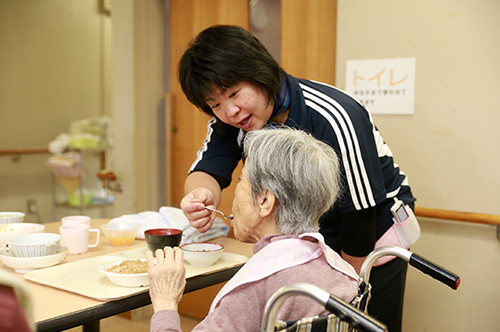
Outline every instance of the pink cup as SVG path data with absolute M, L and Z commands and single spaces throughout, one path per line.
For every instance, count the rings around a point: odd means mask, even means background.
M 96 247 L 98 245 L 100 236 L 99 229 L 90 229 L 90 225 L 80 224 L 76 224 L 69 226 L 62 226 L 59 228 L 62 239 L 60 244 L 65 247 L 69 250 L 68 254 L 80 254 L 88 252 L 88 249 Z M 94 232 L 97 234 L 97 238 L 95 244 L 89 244 L 90 232 Z
M 77 224 L 83 224 L 91 226 L 90 225 L 90 217 L 81 215 L 77 215 L 73 216 L 69 216 L 61 218 L 62 224 L 64 226 L 71 226 Z

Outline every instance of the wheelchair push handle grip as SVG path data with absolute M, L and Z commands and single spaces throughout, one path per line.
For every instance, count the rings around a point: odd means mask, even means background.
M 443 283 L 451 288 L 455 290 L 459 287 L 460 283 L 460 277 L 452 272 L 445 269 L 414 253 L 413 253 L 409 260 L 409 264 L 414 267 L 426 274 Z
M 328 310 L 334 314 L 340 319 L 349 323 L 351 326 L 359 331 L 368 332 L 382 332 L 387 331 L 386 326 L 382 323 L 366 314 L 360 310 L 349 305 L 345 304 L 340 300 L 330 295 L 330 297 L 326 303 L 324 307 Z

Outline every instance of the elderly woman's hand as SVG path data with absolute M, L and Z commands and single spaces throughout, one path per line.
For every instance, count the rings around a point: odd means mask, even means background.
M 186 283 L 185 276 L 185 270 L 182 250 L 177 247 L 173 248 L 165 246 L 164 250 L 156 249 L 156 265 L 152 252 L 148 250 L 146 254 L 150 284 L 149 289 L 150 296 L 154 311 L 155 312 L 163 310 L 177 310 L 185 288 Z

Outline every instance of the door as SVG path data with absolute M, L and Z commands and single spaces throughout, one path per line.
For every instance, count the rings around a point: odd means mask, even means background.
M 170 0 L 171 60 L 170 66 L 171 98 L 171 106 L 172 140 L 171 175 L 172 205 L 178 206 L 184 195 L 184 181 L 191 165 L 196 158 L 196 154 L 206 136 L 208 116 L 196 108 L 185 98 L 177 78 L 177 65 L 190 40 L 204 29 L 215 24 L 229 24 L 236 25 L 249 29 L 249 4 L 247 0 Z M 220 208 L 227 213 L 231 213 L 232 199 L 236 183 L 234 181 L 229 188 L 224 190 Z M 241 164 L 233 174 L 233 178 L 238 177 L 241 172 Z

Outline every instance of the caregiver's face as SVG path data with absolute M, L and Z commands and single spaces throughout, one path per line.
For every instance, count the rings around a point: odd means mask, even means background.
M 215 90 L 213 95 L 206 101 L 211 108 L 216 117 L 226 124 L 242 129 L 247 132 L 254 130 L 260 129 L 267 123 L 271 116 L 273 108 L 272 103 L 268 103 L 267 95 L 260 88 L 253 84 L 246 82 L 242 82 L 229 88 L 225 91 Z

